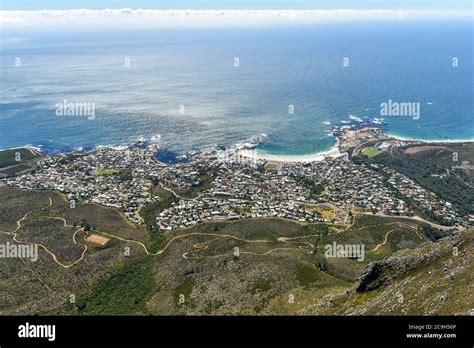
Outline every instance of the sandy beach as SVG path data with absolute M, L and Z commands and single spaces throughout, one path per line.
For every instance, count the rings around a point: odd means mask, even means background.
M 253 150 L 247 149 L 239 150 L 239 154 L 244 157 L 261 159 L 272 162 L 287 163 L 299 163 L 316 162 L 323 161 L 324 159 L 329 157 L 334 158 L 339 157 L 343 155 L 339 150 L 338 142 L 334 147 L 327 151 L 313 154 L 303 155 L 280 155 L 264 153 Z
M 287 163 L 300 163 L 317 162 L 322 161 L 327 158 L 336 158 L 341 156 L 345 153 L 339 150 L 340 145 L 339 138 L 337 143 L 328 151 L 305 155 L 279 155 L 259 152 L 258 150 L 250 149 L 245 149 L 239 150 L 239 154 L 243 157 L 265 160 L 270 162 Z M 404 137 L 388 133 L 385 133 L 387 137 L 398 140 L 408 142 L 433 143 L 452 143 L 473 142 L 473 139 L 465 140 L 454 139 L 452 140 L 429 140 L 409 138 Z
M 433 140 L 420 139 L 404 137 L 392 134 L 389 132 L 386 134 L 391 138 L 402 141 L 411 142 L 433 143 L 469 143 L 474 142 L 474 139 L 451 139 L 439 140 L 441 139 Z

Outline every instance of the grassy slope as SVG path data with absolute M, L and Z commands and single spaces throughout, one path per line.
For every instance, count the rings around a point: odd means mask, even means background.
M 35 155 L 30 151 L 26 149 L 9 149 L 11 150 L 6 150 L 0 151 L 0 168 L 9 167 L 7 166 L 17 165 L 21 163 L 22 162 L 26 162 L 37 157 L 37 155 Z M 19 153 L 21 161 L 16 161 L 16 154 Z
M 230 239 L 219 239 L 209 244 L 207 248 L 194 251 L 193 245 L 210 239 L 203 237 L 198 237 L 183 239 L 165 252 L 166 258 L 160 261 L 161 272 L 168 283 L 158 293 L 149 304 L 148 309 L 152 314 L 293 314 L 298 313 L 315 298 L 320 298 L 351 289 L 356 278 L 362 274 L 370 261 L 382 259 L 393 252 L 410 246 L 415 247 L 428 240 L 424 235 L 418 236 L 413 229 L 401 226 L 377 253 L 368 254 L 363 262 L 345 259 L 327 259 L 328 270 L 318 268 L 320 260 L 324 260 L 324 245 L 332 243 L 366 243 L 366 252 L 382 241 L 387 231 L 397 226 L 400 220 L 366 216 L 361 218 L 350 229 L 339 234 L 329 234 L 326 225 L 307 226 L 276 219 L 258 219 L 227 223 L 212 223 L 187 229 L 186 233 L 195 232 L 234 235 L 246 239 L 269 239 L 272 243 L 247 243 Z M 239 247 L 241 252 L 250 252 L 261 254 L 273 248 L 296 246 L 276 241 L 279 236 L 291 237 L 315 235 L 305 240 L 318 245 L 316 255 L 309 255 L 299 251 L 281 251 L 263 256 L 244 254 L 236 260 L 232 253 L 235 247 Z M 181 289 L 186 289 L 187 304 L 177 306 L 177 300 Z M 291 304 L 288 300 L 291 294 L 299 300 Z M 167 233 L 168 239 L 185 232 Z M 181 255 L 188 251 L 189 259 L 183 260 Z M 403 222 L 416 227 L 415 222 Z
M 223 238 L 209 243 L 207 248 L 196 250 L 192 245 L 208 241 L 208 237 L 182 238 L 159 257 L 145 256 L 142 248 L 132 244 L 112 240 L 103 248 L 89 243 L 89 250 L 83 262 L 68 270 L 58 267 L 46 253 L 40 252 L 40 261 L 25 265 L 19 260 L 0 260 L 2 277 L 0 295 L 6 299 L 0 307 L 1 314 L 26 314 L 39 313 L 62 314 L 310 314 L 340 314 L 357 310 L 362 312 L 372 303 L 370 314 L 388 313 L 384 302 L 393 303 L 390 291 L 398 285 L 408 287 L 413 303 L 403 312 L 416 313 L 449 313 L 450 307 L 442 301 L 439 307 L 432 309 L 415 294 L 424 291 L 423 284 L 433 284 L 427 294 L 430 298 L 447 289 L 454 300 L 468 296 L 461 283 L 472 278 L 467 265 L 455 280 L 445 280 L 438 274 L 443 260 L 433 262 L 431 279 L 421 269 L 406 276 L 408 283 L 401 279 L 388 287 L 371 292 L 349 296 L 345 293 L 353 288 L 355 278 L 361 275 L 370 261 L 380 260 L 396 251 L 407 248 L 414 248 L 427 241 L 426 237 L 419 237 L 413 229 L 403 225 L 388 238 L 387 244 L 374 253 L 368 253 L 397 222 L 417 227 L 415 222 L 369 216 L 359 217 L 351 228 L 338 234 L 330 234 L 326 225 L 307 226 L 282 220 L 270 219 L 248 220 L 229 223 L 212 223 L 161 235 L 164 241 L 182 233 L 199 232 L 235 235 L 245 239 L 266 239 L 270 243 L 249 243 Z M 35 213 L 31 216 L 55 215 L 67 217 L 68 221 L 84 221 L 109 232 L 146 241 L 146 232 L 140 229 L 134 231 L 112 209 L 80 204 L 74 209 L 68 209 L 62 196 L 51 192 L 36 192 L 5 188 L 0 188 L 0 205 L 8 214 L 1 224 L 10 229 L 26 211 L 44 206 L 51 196 L 55 205 L 46 211 Z M 365 243 L 367 256 L 363 262 L 345 259 L 324 259 L 324 245 L 334 243 Z M 245 254 L 236 259 L 233 255 L 234 248 L 239 247 L 240 251 L 261 254 L 275 247 L 300 246 L 276 241 L 280 237 L 312 236 L 305 240 L 317 245 L 315 255 L 296 250 L 280 251 L 265 256 Z M 43 225 L 46 220 L 38 219 L 38 235 L 33 228 L 22 232 L 49 244 L 52 249 L 67 245 L 67 239 L 43 238 L 44 234 L 53 234 L 55 224 Z M 72 260 L 78 255 L 66 248 L 59 252 L 65 259 Z M 76 306 L 66 304 L 69 294 L 76 294 Z M 131 247 L 131 257 L 124 256 L 124 246 Z M 185 295 L 186 304 L 178 304 L 179 294 Z M 191 250 L 193 258 L 184 259 L 183 254 Z M 461 312 L 464 308 L 457 302 L 453 310 Z M 46 288 L 46 284 L 59 294 L 55 294 Z M 9 236 L 1 235 L 3 241 L 10 240 Z M 470 264 L 472 259 L 463 258 Z
M 83 315 L 135 315 L 146 314 L 145 303 L 151 295 L 156 285 L 153 278 L 153 259 L 148 256 L 141 256 L 134 259 L 127 259 L 122 262 L 109 274 L 98 280 L 89 290 L 78 297 L 76 304 L 68 304 L 69 313 L 75 313 Z
M 332 305 L 323 305 L 315 311 L 308 308 L 307 314 L 331 314 L 402 315 L 467 315 L 474 304 L 474 293 L 470 284 L 474 283 L 473 255 L 474 255 L 473 231 L 464 231 L 458 247 L 457 257 L 453 252 L 451 240 L 446 238 L 437 243 L 428 243 L 414 250 L 404 250 L 399 257 L 417 257 L 435 251 L 434 256 L 413 269 L 408 270 L 400 277 L 394 279 L 377 290 L 361 293 L 340 294 Z
M 36 263 L 27 260 L 0 258 L 0 296 L 3 300 L 0 306 L 0 315 L 23 314 L 64 314 L 64 305 L 72 294 L 77 296 L 90 290 L 97 281 L 116 269 L 117 265 L 125 260 L 124 245 L 112 239 L 104 248 L 84 241 L 84 234 L 77 234 L 77 242 L 89 245 L 85 259 L 70 269 L 64 269 L 55 263 L 50 255 L 39 248 L 39 259 Z M 2 187 L 0 191 L 0 231 L 13 231 L 16 226 L 16 221 L 29 211 L 47 206 L 51 196 L 54 207 L 32 213 L 18 232 L 21 240 L 41 243 L 56 254 L 61 262 L 70 263 L 79 258 L 83 248 L 73 244 L 72 237 L 75 228 L 64 228 L 61 221 L 45 219 L 49 215 L 65 216 L 73 211 L 78 220 L 94 222 L 94 217 L 100 219 L 101 227 L 112 233 L 117 231 L 117 224 L 122 224 L 121 230 L 125 232 L 127 225 L 115 215 L 106 215 L 107 208 L 98 209 L 95 205 L 79 205 L 74 209 L 69 209 L 62 195 L 48 191 L 33 191 Z M 132 257 L 142 255 L 142 249 L 130 244 Z M 0 243 L 13 242 L 11 236 L 0 234 Z M 68 224 L 74 222 L 68 215 Z

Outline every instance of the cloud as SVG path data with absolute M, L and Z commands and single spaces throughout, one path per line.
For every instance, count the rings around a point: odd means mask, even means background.
M 240 26 L 264 24 L 273 24 L 310 23 L 348 21 L 388 20 L 420 18 L 459 17 L 468 17 L 472 15 L 468 12 L 462 11 L 425 11 L 409 10 L 405 11 L 385 10 L 237 10 L 161 10 L 124 8 L 122 9 L 103 9 L 99 10 L 83 9 L 58 10 L 18 11 L 0 11 L 0 25 L 6 28 L 43 28 L 60 27 L 84 29 L 111 28 L 129 27 L 134 28 L 186 27 L 201 26 Z

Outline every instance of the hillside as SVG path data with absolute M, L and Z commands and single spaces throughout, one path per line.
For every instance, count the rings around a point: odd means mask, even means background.
M 436 144 L 416 144 L 403 147 L 395 147 L 378 155 L 364 161 L 374 164 L 379 163 L 392 168 L 414 180 L 419 184 L 429 190 L 436 193 L 440 198 L 449 202 L 466 215 L 474 212 L 474 143 L 443 143 L 442 145 Z
M 0 151 L 0 178 L 20 174 L 26 172 L 30 170 L 35 167 L 35 162 L 43 156 L 38 151 L 32 148 L 19 148 L 17 149 L 12 149 L 4 150 Z
M 304 314 L 369 315 L 469 315 L 474 307 L 474 293 L 473 289 L 474 279 L 473 254 L 474 250 L 473 231 L 455 232 L 437 243 L 428 242 L 421 245 L 417 248 L 402 250 L 383 260 L 371 263 L 350 292 L 336 295 L 331 303 L 317 303 L 314 308 L 309 307 L 305 309 Z
M 453 233 L 426 229 L 422 222 L 408 219 L 358 215 L 353 225 L 337 229 L 327 224 L 306 225 L 279 219 L 255 219 L 198 225 L 188 229 L 165 232 L 158 238 L 148 228 L 132 226 L 117 210 L 90 204 L 78 204 L 72 210 L 62 195 L 51 191 L 31 191 L 2 187 L 0 191 L 0 211 L 4 212 L 0 228 L 0 243 L 16 241 L 41 244 L 38 262 L 1 258 L 0 262 L 2 278 L 0 282 L 1 314 L 31 314 L 120 315 L 127 314 L 234 315 L 380 314 L 465 314 L 473 306 L 474 298 L 467 284 L 472 284 L 472 232 Z M 325 252 L 331 245 L 352 245 L 365 247 L 363 257 L 333 257 Z M 459 257 L 451 256 L 454 243 L 458 247 Z M 404 302 L 400 304 L 398 291 L 404 295 Z M 96 240 L 105 240 L 105 245 L 97 244 Z

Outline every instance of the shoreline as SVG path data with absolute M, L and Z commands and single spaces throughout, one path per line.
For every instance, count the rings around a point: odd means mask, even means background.
M 258 151 L 258 148 L 246 148 L 237 150 L 243 157 L 254 158 L 271 162 L 285 163 L 297 163 L 320 162 L 327 158 L 336 158 L 344 155 L 346 152 L 339 150 L 340 140 L 336 136 L 336 142 L 329 150 L 308 154 L 296 155 L 271 154 L 273 153 L 262 152 Z M 446 143 L 470 143 L 474 142 L 474 139 L 465 139 L 431 140 L 407 137 L 395 134 L 385 130 L 382 130 L 388 137 L 396 140 L 408 142 L 431 143 L 435 143 L 439 144 Z M 77 151 L 84 151 L 82 147 L 75 148 L 68 151 L 59 151 L 52 154 L 42 148 L 42 146 L 34 146 L 30 144 L 28 144 L 21 146 L 17 146 L 6 148 L 1 148 L 0 151 L 3 151 L 19 149 L 32 149 L 48 156 L 60 153 L 67 153 Z M 126 149 L 135 144 L 135 142 L 127 145 L 98 145 L 87 151 L 94 151 L 105 148 L 119 151 Z M 204 152 L 210 149 L 204 149 L 198 152 Z M 370 127 L 368 128 L 381 129 L 376 127 Z
M 256 158 L 260 160 L 265 160 L 270 162 L 287 163 L 297 163 L 320 162 L 327 158 L 336 158 L 344 155 L 347 152 L 339 150 L 340 141 L 337 136 L 335 145 L 326 151 L 302 155 L 284 155 L 261 152 L 260 151 L 248 149 L 238 151 L 242 156 L 250 158 Z M 381 130 L 390 138 L 401 141 L 427 144 L 432 143 L 442 144 L 445 143 L 470 143 L 474 142 L 474 139 L 460 139 L 438 140 L 430 140 L 406 137 L 394 134 L 385 130 Z M 367 128 L 381 129 L 376 127 L 369 127 Z
M 470 143 L 474 142 L 474 139 L 456 139 L 440 140 L 442 139 L 436 140 L 430 140 L 415 138 L 406 137 L 398 135 L 392 133 L 387 131 L 386 134 L 391 138 L 402 141 L 420 142 L 425 143 Z
M 288 163 L 299 163 L 320 162 L 328 158 L 336 158 L 344 155 L 344 153 L 340 152 L 339 149 L 332 149 L 334 150 L 329 150 L 325 152 L 318 153 L 306 155 L 276 155 L 261 153 L 257 153 L 257 158 L 260 159 L 265 160 L 269 162 Z
M 328 150 L 320 152 L 310 154 L 298 155 L 288 155 L 274 154 L 263 152 L 259 152 L 257 148 L 257 150 L 251 150 L 247 149 L 238 151 L 245 157 L 255 157 L 258 159 L 265 160 L 270 162 L 287 163 L 297 163 L 318 162 L 322 161 L 327 158 L 336 158 L 344 155 L 344 153 L 339 150 L 340 141 L 336 137 L 336 143 Z
M 33 146 L 28 144 L 28 145 L 17 146 L 6 148 L 0 148 L 0 151 L 16 150 L 21 149 L 32 149 L 37 151 L 40 152 L 44 153 L 44 151 L 40 148 L 42 147 Z

